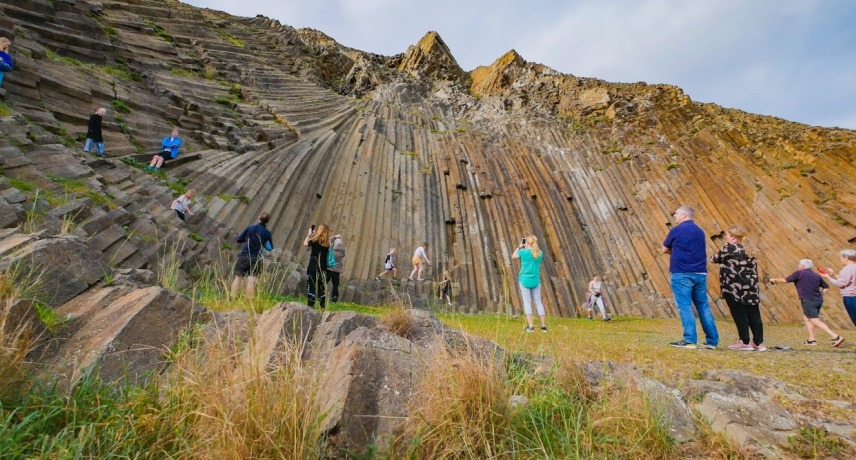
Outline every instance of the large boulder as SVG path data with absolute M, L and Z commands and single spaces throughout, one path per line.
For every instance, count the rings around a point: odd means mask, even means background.
M 195 306 L 190 298 L 155 286 L 138 289 L 111 286 L 93 290 L 57 308 L 57 315 L 75 322 L 72 333 L 49 351 L 44 361 L 49 378 L 57 380 L 62 386 L 74 382 L 89 372 L 96 370 L 103 379 L 110 381 L 124 377 L 133 382 L 143 381 L 152 374 L 163 372 L 168 363 L 167 358 L 170 347 L 176 342 L 180 334 L 195 322 L 209 319 L 204 308 Z
M 379 329 L 359 326 L 344 338 L 324 359 L 314 362 L 324 370 L 321 387 L 325 389 L 325 398 L 322 409 L 325 414 L 324 428 L 328 435 L 328 442 L 332 448 L 361 452 L 369 445 L 386 446 L 408 415 L 410 398 L 414 386 L 413 372 L 420 364 L 411 351 L 412 345 L 409 340 Z
M 77 237 L 72 235 L 60 235 L 52 237 L 40 239 L 19 248 L 11 257 L 7 264 L 17 264 L 16 273 L 23 274 L 29 279 L 19 281 L 35 284 L 38 300 L 52 306 L 58 306 L 78 295 L 103 278 L 109 271 L 109 267 L 100 261 L 91 248 Z

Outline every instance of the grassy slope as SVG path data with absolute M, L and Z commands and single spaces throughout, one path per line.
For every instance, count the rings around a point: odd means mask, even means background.
M 848 340 L 841 349 L 832 348 L 823 333 L 818 334 L 819 346 L 812 347 L 801 345 L 806 337 L 805 327 L 796 325 L 765 325 L 765 344 L 769 347 L 783 345 L 794 347 L 792 351 L 743 352 L 726 350 L 727 345 L 736 342 L 736 331 L 732 322 L 718 321 L 717 325 L 721 338 L 720 350 L 686 350 L 669 347 L 668 343 L 681 338 L 681 326 L 679 320 L 661 320 L 634 318 L 615 318 L 610 322 L 555 318 L 548 318 L 549 334 L 523 332 L 523 318 L 513 319 L 499 316 L 446 314 L 439 316 L 446 324 L 495 341 L 508 349 L 547 353 L 557 356 L 569 356 L 576 360 L 607 360 L 634 364 L 647 375 L 679 386 L 682 380 L 701 377 L 701 373 L 708 370 L 736 369 L 815 389 L 807 397 L 851 401 L 856 400 L 856 362 L 854 348 L 856 340 L 851 333 L 842 333 Z

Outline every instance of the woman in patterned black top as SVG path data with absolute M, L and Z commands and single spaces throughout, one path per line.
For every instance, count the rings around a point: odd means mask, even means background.
M 711 258 L 712 263 L 720 264 L 720 284 L 723 298 L 727 304 L 738 331 L 739 341 L 727 348 L 734 350 L 755 351 L 766 351 L 763 342 L 763 326 L 759 307 L 760 303 L 759 288 L 756 259 L 748 255 L 743 246 L 743 240 L 747 232 L 745 228 L 734 224 L 726 232 L 726 245 Z M 750 342 L 750 328 L 754 339 Z

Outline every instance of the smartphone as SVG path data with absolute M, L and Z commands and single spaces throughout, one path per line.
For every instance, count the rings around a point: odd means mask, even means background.
M 823 268 L 818 267 L 818 272 L 822 274 L 826 274 L 826 270 Z
M 314 224 L 313 223 L 310 227 L 310 231 L 313 232 L 315 231 L 316 225 Z
M 521 245 L 525 245 L 526 243 L 526 238 L 522 238 L 521 243 Z

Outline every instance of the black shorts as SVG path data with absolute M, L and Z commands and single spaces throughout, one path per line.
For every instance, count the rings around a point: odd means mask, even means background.
M 801 305 L 803 310 L 804 316 L 811 319 L 815 318 L 819 318 L 819 314 L 823 303 L 823 300 L 801 299 Z
M 245 276 L 248 274 L 251 276 L 258 276 L 262 270 L 262 258 L 252 258 L 248 256 L 239 256 L 235 263 L 234 270 L 235 276 Z
M 183 221 L 185 221 L 185 214 L 182 212 L 178 210 L 174 210 L 179 218 Z
M 164 162 L 168 161 L 172 159 L 171 153 L 167 151 L 162 151 L 158 153 L 154 156 L 159 156 L 164 159 L 163 160 Z

